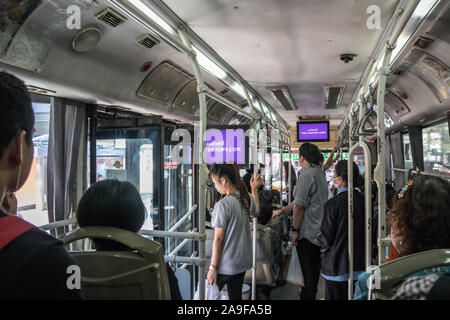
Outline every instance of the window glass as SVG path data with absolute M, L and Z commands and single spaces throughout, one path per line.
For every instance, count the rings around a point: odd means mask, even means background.
M 404 168 L 408 170 L 409 169 L 413 169 L 413 163 L 412 154 L 411 145 L 408 133 L 402 135 L 403 145 L 403 149 L 404 157 L 403 155 L 404 161 Z
M 281 189 L 281 155 L 277 149 L 272 149 L 272 188 L 277 190 L 280 191 Z
M 434 171 L 441 172 L 450 173 L 450 143 L 448 123 L 444 121 L 444 123 L 431 127 L 422 129 L 422 134 L 423 141 L 424 163 L 424 167 L 425 171 Z
M 164 212 L 166 224 L 165 230 L 169 230 L 181 220 L 190 210 L 193 206 L 193 168 L 192 164 L 178 163 L 172 160 L 172 153 L 175 145 L 164 145 Z M 172 253 L 183 241 L 183 239 L 173 238 L 166 238 L 166 255 Z M 193 226 L 193 213 L 186 220 L 173 231 L 182 232 L 189 232 Z M 173 254 L 180 256 L 189 256 L 193 253 L 192 241 L 190 241 Z M 190 149 L 186 147 L 186 151 Z
M 152 140 L 147 138 L 140 138 L 136 139 L 128 138 L 120 138 L 118 139 L 98 139 L 96 148 L 97 158 L 97 181 L 109 179 L 115 179 L 132 183 L 138 190 L 140 194 L 148 215 L 142 229 L 149 230 L 157 229 L 155 218 L 155 214 L 158 210 L 154 197 L 154 148 Z M 90 156 L 88 151 L 88 178 L 89 176 L 89 160 Z
M 32 103 L 35 116 L 35 131 L 33 135 L 34 153 L 34 157 L 31 170 L 28 178 L 25 184 L 16 194 L 18 202 L 18 215 L 33 224 L 39 226 L 49 223 L 47 201 L 47 161 L 49 134 L 50 114 L 50 103 Z

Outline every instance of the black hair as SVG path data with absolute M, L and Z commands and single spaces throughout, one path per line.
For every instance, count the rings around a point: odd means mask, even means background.
M 348 185 L 348 161 L 346 160 L 340 160 L 335 166 L 335 168 L 337 176 L 342 178 L 346 184 L 347 187 Z M 360 184 L 360 176 L 358 166 L 353 162 L 352 161 L 353 171 L 353 175 L 354 187 L 358 187 Z
M 302 144 L 299 149 L 299 156 L 303 156 L 310 164 L 319 165 L 320 159 L 320 153 L 319 149 L 316 145 L 307 142 Z
M 239 174 L 239 167 L 235 164 L 215 164 L 211 169 L 211 175 L 217 176 L 219 178 L 225 177 L 236 187 L 239 192 L 240 196 L 240 203 L 245 212 L 250 213 L 250 197 L 249 192 L 247 188 L 241 178 Z
M 0 158 L 4 151 L 19 131 L 24 130 L 26 133 L 26 141 L 30 144 L 32 143 L 34 120 L 34 113 L 32 107 L 31 100 L 24 82 L 12 75 L 5 72 L 0 72 L 0 139 Z
M 146 210 L 139 193 L 135 186 L 128 182 L 116 180 L 103 180 L 92 185 L 82 197 L 79 203 L 77 211 L 77 222 L 80 227 L 97 226 L 108 226 L 123 229 L 137 233 L 145 222 Z M 111 241 L 103 239 L 95 239 L 94 242 L 97 249 L 102 250 L 111 250 Z
M 289 180 L 289 169 L 291 172 L 291 179 L 293 183 L 293 185 L 295 185 L 297 180 L 296 173 L 294 168 L 290 162 L 288 161 L 284 161 L 283 164 L 286 175 L 284 178 L 285 178 L 285 182 L 289 183 L 288 178 Z
M 324 161 L 324 157 L 323 153 L 320 153 L 319 158 L 319 162 L 323 162 Z

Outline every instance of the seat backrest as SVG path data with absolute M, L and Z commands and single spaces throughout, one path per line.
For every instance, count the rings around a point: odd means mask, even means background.
M 376 268 L 371 271 L 371 288 L 369 290 L 369 296 L 372 299 L 390 299 L 396 292 L 405 279 L 415 273 L 428 269 L 430 269 L 438 271 L 440 267 L 450 266 L 450 249 L 437 249 L 417 253 L 396 259 Z
M 74 231 L 63 238 L 64 246 L 81 239 L 94 238 L 113 240 L 128 247 L 133 251 L 74 251 L 69 253 L 81 270 L 81 281 L 83 293 L 87 299 L 149 299 L 153 300 L 170 299 L 170 289 L 167 271 L 161 244 L 128 231 L 111 227 L 85 227 Z

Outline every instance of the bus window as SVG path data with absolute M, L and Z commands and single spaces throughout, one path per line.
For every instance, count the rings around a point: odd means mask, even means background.
M 450 143 L 448 123 L 446 122 L 428 128 L 424 128 L 422 132 L 423 141 L 424 163 L 424 167 L 425 171 L 434 171 L 441 172 L 450 173 Z
M 28 178 L 25 184 L 16 194 L 18 202 L 18 214 L 31 223 L 39 226 L 49 223 L 47 201 L 47 160 L 49 136 L 50 114 L 50 103 L 31 103 L 35 114 L 35 131 L 33 135 L 34 153 L 34 157 L 31 170 Z
M 280 191 L 281 189 L 281 155 L 278 150 L 274 149 L 272 151 L 272 178 L 272 188 L 277 190 Z
M 403 150 L 404 156 L 403 155 L 404 161 L 404 168 L 408 170 L 409 169 L 413 169 L 413 161 L 412 156 L 411 145 L 408 132 L 402 135 L 403 146 Z
M 148 215 L 142 229 L 151 230 L 155 227 L 154 215 L 157 210 L 155 207 L 153 196 L 154 187 L 154 153 L 152 140 L 146 138 L 130 139 L 119 138 L 117 139 L 97 139 L 97 181 L 109 179 L 115 179 L 129 182 L 136 186 L 140 194 Z M 88 177 L 90 169 L 88 164 Z M 89 164 L 89 153 L 88 155 L 88 162 Z

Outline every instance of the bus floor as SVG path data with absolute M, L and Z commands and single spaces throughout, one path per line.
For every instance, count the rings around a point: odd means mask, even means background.
M 299 300 L 299 287 L 288 283 L 286 285 L 274 288 L 271 292 L 271 300 Z M 317 293 L 316 300 L 324 300 L 325 296 L 325 282 L 324 277 L 320 276 L 319 280 Z

